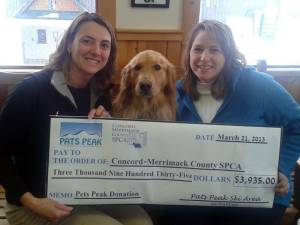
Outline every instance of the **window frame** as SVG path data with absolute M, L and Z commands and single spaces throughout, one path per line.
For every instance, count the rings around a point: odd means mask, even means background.
M 283 69 L 285 71 L 294 71 L 299 72 L 300 70 L 300 65 L 295 65 L 291 64 L 287 65 L 279 64 L 274 65 L 272 64 L 268 64 L 268 61 L 265 59 L 263 59 L 267 61 L 268 72 L 269 71 L 277 71 Z M 198 14 L 197 22 L 195 23 L 198 23 L 200 15 L 201 7 L 200 0 L 198 0 L 199 4 L 199 7 L 195 7 L 191 9 L 193 12 Z M 252 64 L 247 64 L 247 65 L 256 67 L 258 65 Z
M 113 28 L 114 29 L 115 29 L 116 19 L 115 21 L 116 15 L 116 0 L 95 0 L 95 8 L 96 14 L 101 15 L 107 19 L 111 24 Z M 18 74 L 16 73 L 32 72 L 40 70 L 44 68 L 44 66 L 40 66 L 34 65 L 35 66 L 29 65 L 0 65 L 0 72 L 5 72 L 3 73 L 10 72 Z

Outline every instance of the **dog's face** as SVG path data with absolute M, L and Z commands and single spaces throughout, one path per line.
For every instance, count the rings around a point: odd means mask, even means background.
M 151 98 L 156 96 L 162 93 L 167 94 L 170 88 L 169 85 L 174 85 L 175 81 L 175 73 L 174 66 L 161 54 L 157 52 L 150 50 L 146 50 L 136 55 L 122 71 L 122 77 L 121 84 L 120 88 L 124 90 L 129 88 L 133 90 L 135 95 L 140 97 Z
M 125 67 L 122 71 L 122 74 L 120 86 L 120 90 L 113 103 L 113 108 L 112 115 L 116 117 L 135 119 L 166 120 L 175 120 L 176 116 L 176 105 L 175 70 L 173 65 L 160 53 L 150 50 L 146 50 L 136 55 Z

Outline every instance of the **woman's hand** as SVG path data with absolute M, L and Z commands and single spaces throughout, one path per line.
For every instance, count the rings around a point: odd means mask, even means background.
M 91 119 L 95 117 L 102 117 L 107 118 L 111 117 L 111 116 L 107 110 L 101 105 L 99 106 L 97 107 L 99 108 L 95 108 L 91 109 L 91 110 L 88 115 L 88 118 Z
M 59 203 L 59 202 L 46 198 L 38 198 L 34 197 L 31 193 L 27 192 L 23 194 L 20 200 L 23 206 L 39 216 L 53 223 L 55 223 L 64 218 L 68 216 L 71 212 L 73 208 Z
M 286 177 L 283 173 L 279 172 L 278 175 L 278 182 L 275 187 L 274 189 L 275 193 L 281 196 L 286 195 L 288 193 L 289 187 L 289 182 L 287 176 Z

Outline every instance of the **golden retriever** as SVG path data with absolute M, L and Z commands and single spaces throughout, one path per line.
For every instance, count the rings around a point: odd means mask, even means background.
M 137 54 L 122 70 L 121 75 L 120 91 L 113 102 L 113 106 L 112 115 L 115 117 L 133 119 L 138 119 L 168 121 L 175 120 L 176 114 L 176 102 L 175 95 L 176 97 L 175 78 L 175 67 L 161 54 L 152 50 L 146 50 Z

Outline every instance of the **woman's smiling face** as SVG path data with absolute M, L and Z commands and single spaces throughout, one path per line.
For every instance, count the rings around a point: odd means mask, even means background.
M 71 74 L 74 73 L 81 76 L 87 76 L 91 77 L 106 66 L 110 54 L 111 48 L 111 37 L 109 31 L 105 27 L 100 25 L 95 22 L 91 21 L 92 22 L 87 22 L 81 25 L 73 41 L 69 46 L 69 50 L 71 54 L 71 69 L 70 67 Z
M 196 75 L 200 82 L 209 83 L 215 80 L 219 75 L 223 68 L 225 64 L 225 58 L 222 50 L 219 45 L 211 35 L 204 31 L 200 31 L 197 35 L 193 42 L 192 46 L 190 50 L 190 66 L 194 74 Z

